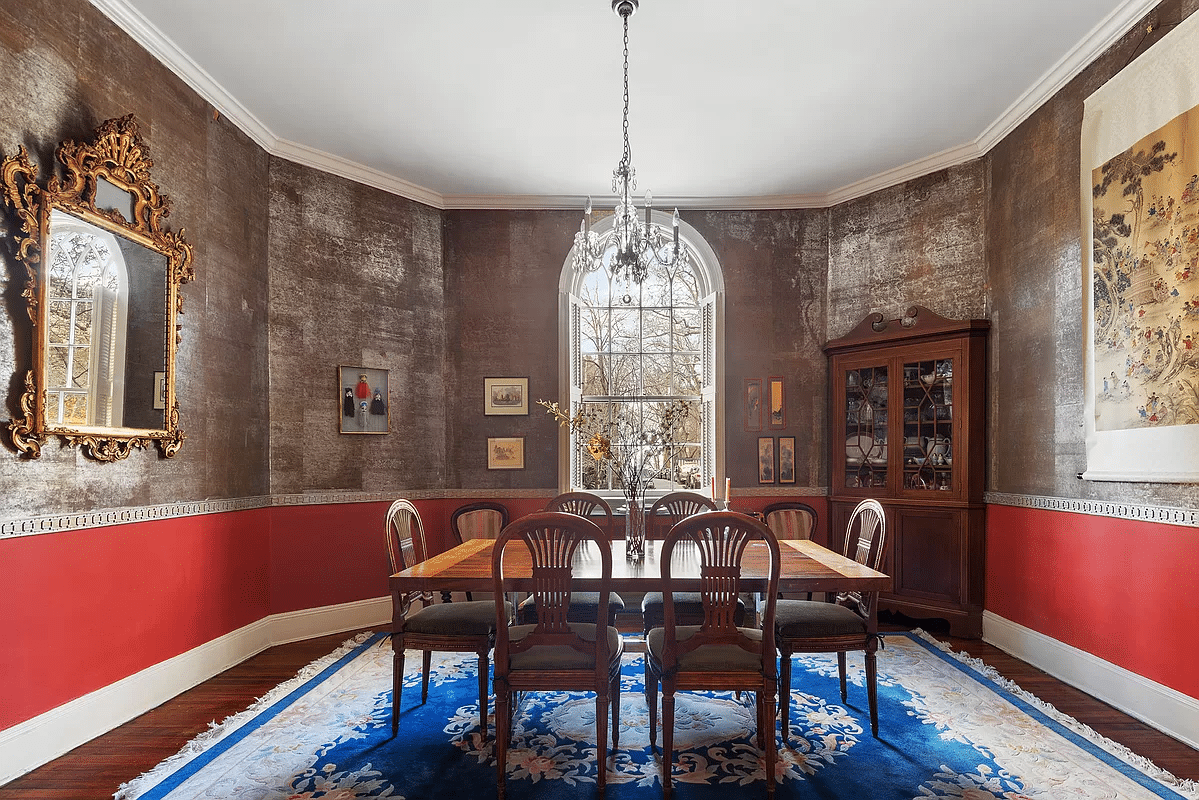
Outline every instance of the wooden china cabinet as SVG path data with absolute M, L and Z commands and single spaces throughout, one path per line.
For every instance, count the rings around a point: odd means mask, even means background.
M 984 502 L 987 341 L 989 320 L 949 321 L 918 305 L 899 319 L 885 320 L 881 314 L 871 314 L 844 337 L 828 342 L 825 349 L 830 361 L 831 478 L 830 541 L 839 550 L 852 508 L 866 496 L 880 500 L 886 510 L 887 538 L 883 570 L 893 577 L 893 592 L 883 595 L 880 606 L 916 618 L 947 619 L 953 636 L 980 637 L 984 594 L 985 514 Z

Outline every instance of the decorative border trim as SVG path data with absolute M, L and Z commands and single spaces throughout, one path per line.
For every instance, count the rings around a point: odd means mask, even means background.
M 984 496 L 985 502 L 989 504 L 1029 508 L 1177 525 L 1199 528 L 1199 509 L 1193 509 L 1118 502 L 987 492 Z
M 177 503 L 47 515 L 0 522 L 0 541 L 11 538 L 191 516 L 275 507 L 383 502 L 390 502 L 400 495 L 415 500 L 466 499 L 532 499 L 552 497 L 554 489 L 467 489 L 455 490 L 423 489 L 388 492 L 343 492 L 333 491 L 262 496 L 221 500 L 191 501 Z M 1176 525 L 1199 528 L 1199 509 L 1040 496 L 988 492 L 983 496 L 987 504 L 1011 506 Z M 823 487 L 739 487 L 734 491 L 737 497 L 826 497 L 829 491 Z

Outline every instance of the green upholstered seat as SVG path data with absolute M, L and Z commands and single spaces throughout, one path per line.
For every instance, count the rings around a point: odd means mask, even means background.
M 414 633 L 436 635 L 484 635 L 492 633 L 496 630 L 496 609 L 493 601 L 474 601 L 472 602 L 444 603 L 427 606 L 412 613 L 405 618 L 403 630 L 407 633 Z M 511 616 L 512 608 L 510 602 L 506 606 L 507 613 Z
M 599 592 L 571 592 L 568 613 L 568 622 L 594 622 L 599 601 Z M 517 620 L 519 624 L 531 624 L 536 622 L 537 617 L 535 597 L 531 595 L 519 603 Z M 625 609 L 625 603 L 618 593 L 609 592 L 608 618 L 610 622 L 621 612 Z
M 801 600 L 779 600 L 776 607 L 775 627 L 777 636 L 796 639 L 803 638 L 817 638 L 829 636 L 867 635 L 867 623 L 861 616 L 845 606 L 832 603 Z
M 752 671 L 759 670 L 761 666 L 761 655 L 747 651 L 735 645 L 707 645 L 679 655 L 679 668 L 684 671 L 701 672 L 736 670 Z M 655 627 L 649 631 L 646 641 L 647 649 L 652 656 L 660 661 L 665 644 L 665 628 Z M 678 642 L 684 642 L 700 630 L 700 626 L 676 626 Z M 750 639 L 758 642 L 762 641 L 762 631 L 757 628 L 739 628 L 740 633 Z
M 511 668 L 517 670 L 589 669 L 594 665 L 594 653 L 588 654 L 566 645 L 562 646 L 536 646 L 524 652 L 514 653 L 510 656 Z M 572 623 L 569 626 L 576 635 L 588 642 L 594 642 L 596 635 L 596 625 L 592 623 Z M 623 650 L 623 641 L 617 629 L 613 627 L 607 627 L 609 652 L 618 660 Z M 536 625 L 519 625 L 508 628 L 511 643 L 518 643 L 535 629 Z

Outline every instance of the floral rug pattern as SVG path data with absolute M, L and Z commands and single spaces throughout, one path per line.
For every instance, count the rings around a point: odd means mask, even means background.
M 939 643 L 917 634 L 889 634 L 879 656 L 880 738 L 870 736 L 861 657 L 850 657 L 848 702 L 840 702 L 835 656 L 795 656 L 791 696 L 791 734 L 785 742 L 777 728 L 777 797 L 944 798 L 1130 798 L 1199 798 L 1195 782 L 1180 782 L 1116 744 L 1107 741 L 1010 684 L 978 662 L 947 653 Z M 386 635 L 361 636 L 309 667 L 246 711 L 214 727 L 156 769 L 122 787 L 119 800 L 170 798 L 307 799 L 477 797 L 494 796 L 496 775 L 492 753 L 494 714 L 486 738 L 480 735 L 474 654 L 434 654 L 428 704 L 419 705 L 420 658 L 407 658 L 399 736 L 390 739 L 390 645 Z M 594 796 L 598 762 L 593 695 L 563 692 L 528 694 L 518 709 L 507 769 L 508 795 L 514 799 Z M 752 699 L 726 693 L 679 693 L 676 702 L 674 782 L 680 797 L 759 797 L 764 790 Z M 607 796 L 613 800 L 661 797 L 661 756 L 650 751 L 641 655 L 627 654 L 621 682 L 620 745 L 607 758 Z

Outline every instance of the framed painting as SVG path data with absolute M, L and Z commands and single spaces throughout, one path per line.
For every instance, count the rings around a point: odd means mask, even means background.
M 508 437 L 506 438 L 487 438 L 487 469 L 524 469 L 524 437 Z
M 1199 81 L 1166 81 L 1163 75 L 1199 75 L 1199 16 L 1191 15 L 1086 99 L 1081 134 L 1080 198 L 1083 234 L 1082 263 L 1083 420 L 1086 454 L 1085 480 L 1194 484 L 1199 477 L 1199 382 L 1194 378 L 1199 359 L 1199 237 L 1195 236 L 1199 205 Z
M 354 366 L 338 366 L 338 385 L 341 398 L 339 418 L 339 432 L 343 434 L 388 434 L 390 429 L 389 420 L 390 400 L 388 382 L 388 370 Z
M 783 484 L 792 484 L 796 482 L 795 475 L 795 437 L 778 437 L 778 483 Z
M 484 379 L 485 407 L 484 411 L 485 415 L 525 415 L 529 414 L 528 393 L 528 378 L 503 378 L 489 377 Z
M 775 441 L 773 437 L 758 437 L 758 484 L 775 484 Z
M 784 382 L 783 377 L 770 377 L 768 381 L 769 416 L 769 428 L 782 428 L 786 426 Z
M 745 407 L 744 426 L 746 431 L 762 431 L 762 379 L 745 379 L 744 397 Z

